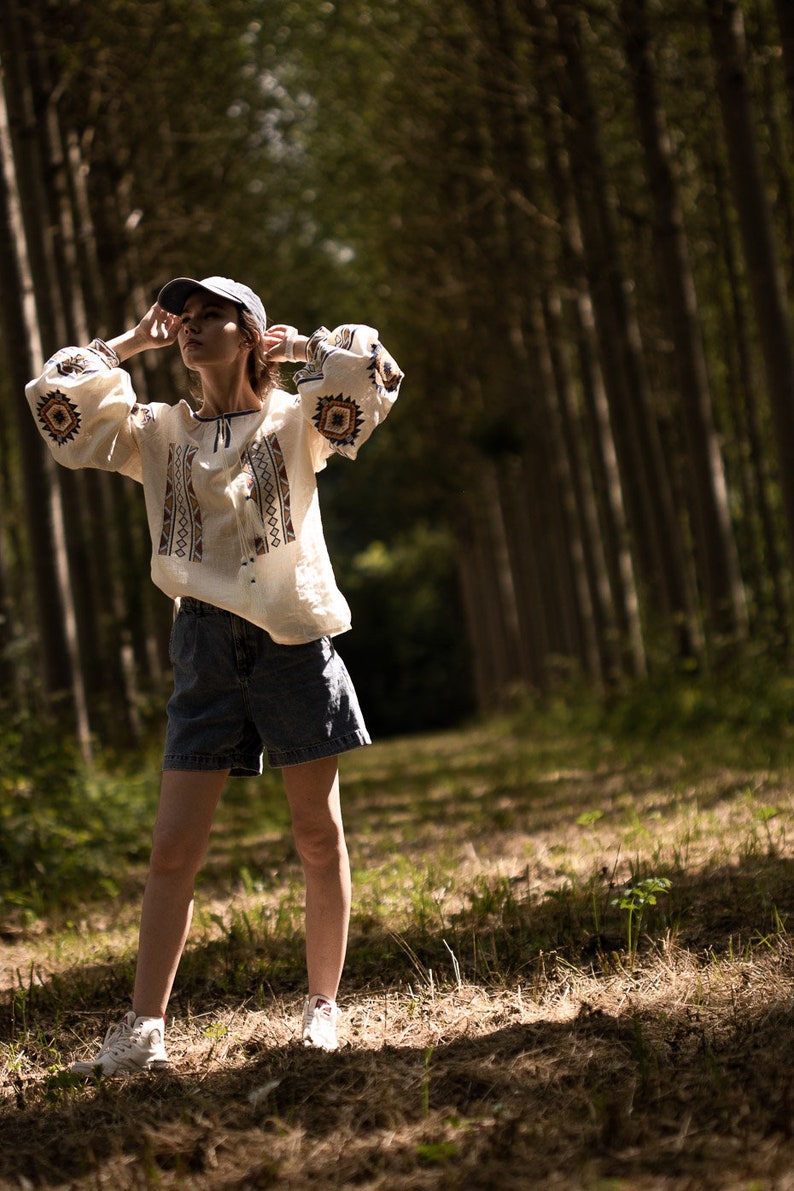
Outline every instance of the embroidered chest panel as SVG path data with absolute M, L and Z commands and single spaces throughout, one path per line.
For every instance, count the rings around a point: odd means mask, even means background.
M 202 512 L 193 484 L 193 465 L 198 448 L 194 446 L 189 447 L 172 442 L 169 446 L 162 529 L 158 551 L 159 555 L 170 555 L 198 562 L 202 561 L 203 543 L 203 531 Z
M 250 497 L 255 500 L 264 526 L 265 533 L 263 538 L 258 538 L 256 544 L 257 553 L 261 554 L 295 540 L 295 532 L 292 520 L 289 482 L 283 453 L 276 435 L 271 433 L 252 445 L 243 455 L 243 470 L 248 478 Z
M 271 434 L 252 444 L 241 456 L 241 469 L 248 491 L 248 498 L 255 502 L 261 521 L 261 528 L 250 545 L 258 555 L 265 554 L 278 547 L 294 541 L 296 536 L 292 518 L 290 488 L 284 455 L 276 435 Z M 198 448 L 172 442 L 169 446 L 162 526 L 158 550 L 159 555 L 170 555 L 193 562 L 201 562 L 203 558 L 204 536 L 204 518 L 199 496 L 194 485 L 194 466 Z

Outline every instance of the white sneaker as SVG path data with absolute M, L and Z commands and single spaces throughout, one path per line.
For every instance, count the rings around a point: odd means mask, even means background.
M 336 1031 L 336 1026 L 339 1015 L 339 1009 L 336 1003 L 320 995 L 312 995 L 304 1002 L 302 1038 L 305 1046 L 332 1051 L 339 1049 Z
M 121 1021 L 108 1029 L 98 1056 L 92 1061 L 74 1062 L 71 1067 L 72 1072 L 88 1076 L 99 1074 L 110 1076 L 119 1073 L 133 1073 L 148 1069 L 161 1069 L 168 1066 L 168 1058 L 164 1044 L 164 1018 L 136 1017 L 134 1011 L 129 1011 Z

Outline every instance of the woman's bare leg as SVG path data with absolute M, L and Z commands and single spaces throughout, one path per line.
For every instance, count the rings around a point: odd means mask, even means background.
M 213 819 L 229 771 L 188 771 L 164 770 L 162 777 L 160 800 L 141 918 L 138 958 L 132 1008 L 138 1016 L 164 1016 L 192 918 L 195 876 L 205 856 Z
M 318 994 L 334 1002 L 339 986 L 346 952 L 351 901 L 350 869 L 341 812 L 337 757 L 331 757 L 285 768 L 282 772 L 291 813 L 294 836 L 306 878 L 306 952 L 309 994 Z

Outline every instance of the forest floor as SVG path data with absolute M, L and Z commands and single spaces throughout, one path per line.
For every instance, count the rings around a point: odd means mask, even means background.
M 500 722 L 436 735 L 389 741 L 343 759 L 344 798 L 355 880 L 355 901 L 338 1053 L 307 1051 L 299 1043 L 298 1023 L 303 992 L 300 867 L 277 810 L 269 819 L 262 807 L 277 797 L 273 784 L 238 783 L 222 806 L 168 1023 L 169 1072 L 110 1080 L 77 1081 L 65 1069 L 72 1058 L 88 1056 L 109 1022 L 127 1007 L 143 872 L 133 867 L 114 898 L 6 929 L 0 947 L 0 1187 L 24 1189 L 305 1189 L 535 1188 L 610 1191 L 787 1191 L 794 1188 L 794 947 L 787 925 L 794 910 L 794 764 L 749 762 L 736 740 L 640 745 L 575 730 L 534 734 L 526 724 Z

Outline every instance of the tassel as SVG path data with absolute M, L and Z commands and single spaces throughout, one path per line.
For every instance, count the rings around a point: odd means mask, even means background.
M 214 451 L 217 453 L 220 447 L 227 449 L 231 446 L 231 426 L 230 421 L 225 415 L 221 415 L 217 420 L 216 425 L 216 433 L 214 445 Z

